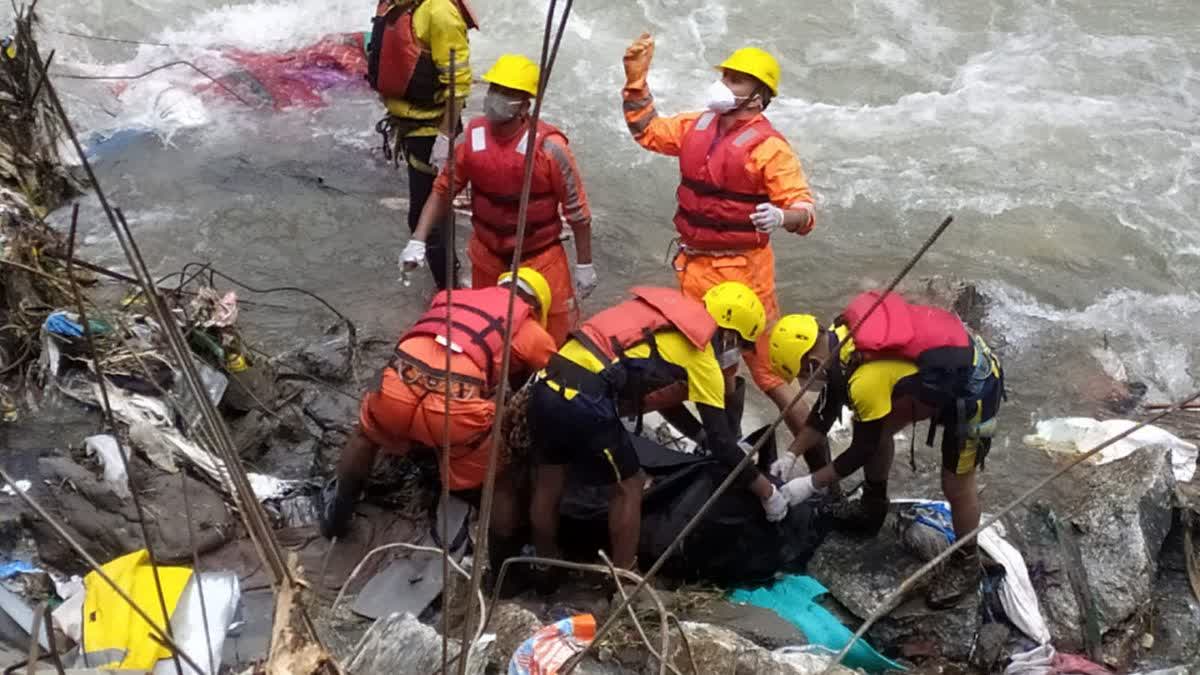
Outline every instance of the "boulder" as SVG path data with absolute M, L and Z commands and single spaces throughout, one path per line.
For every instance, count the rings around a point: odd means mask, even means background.
M 346 666 L 347 672 L 360 673 L 432 673 L 440 671 L 442 663 L 442 636 L 433 628 L 421 623 L 410 614 L 393 614 L 376 621 L 363 637 L 359 647 Z M 471 675 L 483 675 L 493 642 L 485 637 L 474 645 L 469 653 L 466 672 Z M 452 638 L 449 642 L 449 655 L 452 659 L 460 653 L 459 641 Z
M 792 624 L 770 609 L 747 605 L 736 604 L 722 600 L 706 605 L 685 614 L 684 618 L 692 621 L 720 625 L 767 649 L 777 649 L 782 647 L 806 645 L 808 641 L 804 634 Z
M 353 377 L 353 342 L 348 325 L 340 322 L 328 328 L 324 336 L 302 348 L 297 354 L 297 360 L 307 374 L 325 380 L 337 382 L 347 381 Z
M 1152 641 L 1147 650 L 1139 656 L 1137 663 L 1141 669 L 1166 668 L 1175 664 L 1185 663 L 1200 666 L 1200 602 L 1193 593 L 1188 577 L 1183 530 L 1186 526 L 1183 522 L 1177 522 L 1166 544 L 1159 562 L 1160 569 L 1153 591 L 1154 612 L 1150 633 Z M 1193 554 L 1196 560 L 1200 560 L 1200 549 Z
M 38 461 L 39 475 L 46 481 L 35 488 L 39 500 L 97 560 L 104 562 L 146 546 L 132 501 L 121 497 L 89 470 L 68 458 L 51 456 Z M 164 474 L 134 457 L 131 465 L 148 522 L 148 530 L 157 556 L 162 562 L 191 561 L 192 551 L 179 474 Z M 193 530 L 199 552 L 204 553 L 223 545 L 235 529 L 233 519 L 219 493 L 211 487 L 184 474 L 187 484 Z M 76 553 L 41 519 L 33 519 L 31 523 L 41 560 L 54 568 L 74 573 L 85 571 Z
M 1126 662 L 1143 634 L 1140 624 L 1148 617 L 1158 571 L 1158 560 L 1172 523 L 1172 495 L 1175 485 L 1169 453 L 1162 447 L 1145 447 L 1123 459 L 1099 466 L 1081 466 L 1062 488 L 1064 493 L 1053 507 L 1049 501 L 1036 503 L 1021 517 L 1014 518 L 1007 524 L 1015 545 L 1022 549 L 1056 646 L 1063 651 L 1083 650 L 1114 665 Z
M 808 568 L 809 574 L 822 583 L 839 606 L 832 606 L 828 598 L 822 603 L 837 615 L 845 613 L 842 608 L 861 622 L 883 607 L 884 600 L 924 563 L 902 545 L 891 525 L 894 516 L 889 516 L 889 521 L 876 537 L 862 538 L 833 533 L 817 551 Z M 890 613 L 875 624 L 867 635 L 868 641 L 882 652 L 892 654 L 900 653 L 906 644 L 930 642 L 939 645 L 943 657 L 964 663 L 970 655 L 981 619 L 978 597 L 971 596 L 955 607 L 944 610 L 932 610 L 925 606 L 923 594 L 918 591 L 913 597 L 902 599 L 892 607 Z
M 500 672 L 507 672 L 509 661 L 518 647 L 542 627 L 542 622 L 531 611 L 512 603 L 502 603 L 497 606 L 487 629 L 496 635 L 496 641 L 489 653 L 489 665 Z

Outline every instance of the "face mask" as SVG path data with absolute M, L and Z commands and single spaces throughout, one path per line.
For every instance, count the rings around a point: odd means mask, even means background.
M 738 97 L 722 80 L 716 80 L 706 89 L 706 107 L 711 111 L 720 114 L 731 112 L 747 102 L 750 97 Z
M 510 122 L 515 119 L 518 115 L 522 102 L 513 100 L 496 93 L 487 93 L 483 106 L 485 116 L 490 123 L 499 124 Z

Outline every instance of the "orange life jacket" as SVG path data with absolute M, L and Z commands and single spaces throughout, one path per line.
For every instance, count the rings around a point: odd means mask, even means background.
M 703 304 L 672 288 L 640 286 L 631 289 L 634 298 L 603 311 L 586 320 L 572 335 L 603 363 L 614 363 L 625 350 L 652 337 L 655 332 L 667 328 L 679 330 L 697 349 L 705 349 L 717 329 L 717 324 Z
M 498 140 L 493 134 L 485 117 L 477 117 L 468 124 L 463 142 L 468 146 L 461 169 L 472 185 L 472 222 L 475 235 L 485 247 L 499 258 L 510 260 L 515 248 L 519 206 L 524 170 L 527 128 L 505 140 Z M 548 177 L 540 175 L 534 171 L 527 212 L 527 223 L 521 258 L 527 258 L 558 243 L 562 227 L 558 198 Z M 535 144 L 536 152 L 540 153 L 547 136 L 556 135 L 566 142 L 566 136 L 552 125 L 539 121 Z
M 446 291 L 439 292 L 434 298 L 429 309 L 401 338 L 398 345 L 411 337 L 422 335 L 433 336 L 449 343 L 449 348 L 463 351 L 487 377 L 486 388 L 495 386 L 499 374 L 503 352 L 504 324 L 510 291 L 505 288 L 491 287 L 483 289 L 464 289 L 454 291 L 452 304 L 448 305 Z M 531 308 L 526 302 L 515 302 L 514 306 L 513 323 L 515 333 L 525 321 L 532 318 Z M 449 337 L 446 336 L 446 322 L 448 307 L 451 314 L 451 328 Z
M 951 312 L 935 307 L 909 303 L 899 294 L 890 292 L 863 323 L 863 318 L 881 294 L 877 291 L 867 291 L 855 297 L 840 317 L 839 321 L 853 330 L 854 350 L 860 360 L 898 359 L 920 364 L 923 359 L 927 360 L 939 351 L 967 350 L 969 364 L 973 347 L 970 337 L 961 320 Z
M 681 182 L 677 192 L 678 206 L 674 222 L 684 245 L 699 249 L 751 249 L 767 245 L 770 236 L 756 230 L 749 218 L 758 204 L 770 201 L 760 178 L 747 173 L 746 164 L 752 150 L 769 138 L 782 137 L 763 116 L 748 124 L 736 128 L 724 136 L 719 136 L 719 118 L 715 113 L 705 112 L 682 138 L 679 160 Z
M 371 87 L 385 98 L 402 99 L 415 105 L 431 107 L 439 104 L 438 95 L 444 87 L 440 82 L 436 65 L 428 46 L 418 40 L 413 29 L 413 13 L 420 4 L 419 0 L 381 0 L 378 4 L 375 16 L 372 20 L 372 30 L 368 53 L 368 71 L 366 77 Z

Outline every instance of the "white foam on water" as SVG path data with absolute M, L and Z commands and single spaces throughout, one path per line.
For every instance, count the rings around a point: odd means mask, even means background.
M 1017 348 L 1036 348 L 1042 340 L 1058 340 L 1080 345 L 1103 343 L 1109 346 L 1095 356 L 1108 374 L 1127 374 L 1130 380 L 1147 383 L 1151 400 L 1173 400 L 1193 392 L 1199 373 L 1195 370 L 1200 360 L 1200 345 L 1196 344 L 1194 327 L 1200 320 L 1200 293 L 1159 295 L 1126 289 L 1110 290 L 1092 304 L 1078 309 L 1060 308 L 1038 301 L 1028 292 L 1000 282 L 981 283 L 981 291 L 992 300 L 985 322 Z

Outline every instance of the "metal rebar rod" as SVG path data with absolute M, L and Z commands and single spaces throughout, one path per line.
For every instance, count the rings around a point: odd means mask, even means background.
M 514 281 L 509 287 L 510 291 L 507 303 L 501 364 L 496 384 L 495 403 L 496 415 L 491 429 L 487 469 L 482 490 L 480 510 L 475 541 L 478 556 L 473 567 L 465 614 L 469 616 L 474 598 L 474 590 L 480 588 L 483 567 L 488 559 L 488 536 L 495 490 L 495 483 L 502 440 L 502 427 L 508 377 L 510 370 L 514 312 L 518 286 L 515 282 L 523 251 L 532 182 L 538 124 L 549 78 L 553 68 L 550 41 L 557 0 L 550 0 L 546 18 L 539 68 L 539 84 L 528 124 L 523 180 L 519 203 L 515 242 L 510 268 Z M 560 41 L 570 15 L 573 0 L 566 0 L 555 44 Z M 466 675 L 466 658 L 458 666 L 458 675 Z M 469 624 L 464 624 L 462 638 L 465 650 Z

